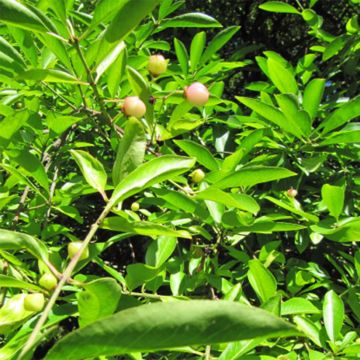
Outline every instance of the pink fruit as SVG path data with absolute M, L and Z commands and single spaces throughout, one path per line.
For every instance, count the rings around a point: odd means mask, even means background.
M 153 55 L 149 57 L 148 68 L 149 71 L 153 76 L 157 76 L 165 72 L 166 72 L 167 68 L 168 61 L 165 59 L 163 55 Z
M 291 188 L 287 190 L 287 194 L 289 197 L 294 198 L 296 197 L 298 193 L 296 189 L 292 188 Z
M 203 84 L 199 82 L 195 82 L 185 89 L 185 96 L 188 101 L 192 104 L 198 106 L 202 106 L 206 104 L 209 98 L 209 92 L 207 88 Z
M 128 116 L 133 116 L 137 118 L 140 118 L 145 115 L 146 111 L 146 107 L 144 103 L 139 97 L 135 96 L 130 96 L 125 98 L 123 106 L 124 113 Z

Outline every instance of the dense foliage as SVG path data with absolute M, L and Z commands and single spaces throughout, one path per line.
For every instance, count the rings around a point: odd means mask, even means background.
M 83 2 L 75 0 L 0 0 L 0 301 L 0 359 L 206 359 L 283 360 L 358 359 L 360 355 L 360 252 L 359 183 L 360 99 L 358 91 L 359 50 L 358 0 L 349 0 L 338 28 L 327 27 L 323 17 L 316 13 L 322 1 L 253 1 L 252 8 L 264 19 L 275 15 L 304 32 L 308 46 L 280 54 L 262 43 L 246 44 L 246 33 L 237 25 L 222 26 L 222 19 L 194 11 L 181 0 L 104 0 Z M 254 71 L 262 76 L 245 76 Z M 277 37 L 276 25 L 270 31 Z

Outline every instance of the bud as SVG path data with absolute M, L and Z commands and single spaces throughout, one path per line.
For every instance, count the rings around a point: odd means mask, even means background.
M 131 205 L 131 210 L 135 212 L 139 210 L 140 208 L 140 206 L 138 202 L 133 202 Z
M 39 280 L 39 285 L 48 290 L 51 290 L 55 288 L 57 284 L 57 278 L 51 273 L 45 273 L 44 276 L 43 274 Z
M 72 242 L 68 244 L 68 254 L 69 258 L 73 258 L 77 253 L 82 245 L 82 242 L 80 241 L 76 242 Z M 89 250 L 87 246 L 82 253 L 79 259 L 79 260 L 83 260 L 89 257 Z
M 33 294 L 29 294 L 25 296 L 24 301 L 24 309 L 28 311 L 37 312 L 41 311 L 43 309 L 45 301 L 44 296 L 42 293 L 35 293 Z
M 191 180 L 194 183 L 199 183 L 204 179 L 205 175 L 205 173 L 200 169 L 196 169 L 190 174 Z
M 184 93 L 186 98 L 192 105 L 201 106 L 205 105 L 207 102 L 209 98 L 209 92 L 207 88 L 203 84 L 199 82 L 196 82 L 185 88 Z
M 148 68 L 149 72 L 155 77 L 165 72 L 166 72 L 167 68 L 168 61 L 165 59 L 163 55 L 153 55 L 149 57 Z
M 145 115 L 146 111 L 146 107 L 144 103 L 139 97 L 135 96 L 128 96 L 130 97 L 126 97 L 124 101 L 123 108 L 124 113 L 128 116 L 133 116 L 137 118 L 140 118 Z
M 297 190 L 291 187 L 291 188 L 287 190 L 287 195 L 292 198 L 295 198 L 296 197 L 298 193 Z

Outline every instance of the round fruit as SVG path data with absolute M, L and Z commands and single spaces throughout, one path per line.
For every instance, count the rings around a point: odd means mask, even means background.
M 206 104 L 209 98 L 209 92 L 207 88 L 203 84 L 199 82 L 195 82 L 185 89 L 185 96 L 186 98 L 192 105 L 201 106 Z
M 144 103 L 139 97 L 135 96 L 130 96 L 125 98 L 123 106 L 124 113 L 128 116 L 133 116 L 137 118 L 140 118 L 145 115 L 146 111 L 146 107 Z
M 205 175 L 205 174 L 201 169 L 197 169 L 191 173 L 190 176 L 193 183 L 199 183 L 204 179 Z
M 149 57 L 148 68 L 149 72 L 154 76 L 157 76 L 165 72 L 166 72 L 167 68 L 168 62 L 164 57 L 163 55 L 153 55 Z
M 135 212 L 139 210 L 140 208 L 140 206 L 138 202 L 133 202 L 131 205 L 131 210 Z
M 45 301 L 44 296 L 42 293 L 32 293 L 34 294 L 29 294 L 25 296 L 24 301 L 24 309 L 28 311 L 37 312 L 41 311 L 43 309 Z
M 39 280 L 39 285 L 48 290 L 51 290 L 55 288 L 57 284 L 57 278 L 51 273 L 45 273 L 44 276 L 43 274 Z
M 287 190 L 287 194 L 289 197 L 294 198 L 296 197 L 298 193 L 296 189 L 292 188 L 291 188 Z
M 79 242 L 72 242 L 68 244 L 68 254 L 70 258 L 72 258 L 77 254 L 79 250 L 82 245 L 82 242 L 78 241 Z M 79 260 L 83 260 L 89 257 L 89 250 L 87 246 L 82 253 L 79 259 Z

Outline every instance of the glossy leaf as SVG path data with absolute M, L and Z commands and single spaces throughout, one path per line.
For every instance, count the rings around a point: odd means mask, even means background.
M 60 83 L 86 84 L 85 83 L 66 72 L 58 70 L 50 69 L 33 69 L 26 71 L 19 74 L 19 79 L 28 80 Z
M 96 321 L 113 314 L 116 310 L 121 296 L 121 289 L 119 284 L 112 278 L 102 278 L 83 285 L 84 290 L 78 293 L 77 294 L 79 313 L 79 319 L 80 327 L 83 327 Z
M 42 291 L 42 288 L 34 284 L 9 276 L 1 274 L 0 275 L 0 288 L 17 288 L 29 290 L 34 291 Z
M 189 56 L 185 46 L 179 39 L 175 38 L 174 39 L 174 43 L 175 51 L 178 61 L 183 73 L 186 74 L 188 73 L 189 61 Z
M 107 175 L 103 166 L 99 161 L 88 153 L 84 151 L 80 150 L 70 150 L 71 154 L 78 165 L 85 179 L 89 185 L 98 191 L 102 194 L 106 193 L 105 192 L 105 188 L 107 180 Z
M 0 229 L 0 248 L 6 250 L 26 250 L 35 257 L 46 262 L 48 258 L 48 251 L 46 246 L 39 240 L 31 236 L 26 234 L 8 230 Z
M 237 303 L 224 301 L 193 300 L 165 303 L 157 303 L 129 309 L 118 313 L 106 319 L 98 321 L 82 329 L 73 332 L 61 340 L 50 350 L 45 359 L 57 360 L 65 358 L 69 360 L 104 355 L 118 355 L 136 351 L 148 351 L 200 344 L 212 344 L 259 337 L 273 337 L 293 335 L 297 333 L 294 327 L 282 320 L 264 311 Z
M 271 12 L 282 13 L 286 13 L 299 14 L 299 12 L 296 8 L 289 4 L 281 1 L 269 1 L 259 5 L 260 9 Z
M 238 26 L 231 26 L 216 34 L 215 37 L 214 37 L 206 48 L 201 58 L 201 62 L 205 63 L 206 62 L 211 59 L 211 57 L 219 51 L 225 44 L 229 42 L 234 35 L 239 31 L 240 27 Z
M 258 260 L 250 260 L 248 264 L 249 268 L 247 275 L 250 283 L 253 289 L 258 297 L 262 302 L 266 302 L 268 300 L 276 294 L 277 286 L 276 279 L 268 269 L 264 267 L 264 265 Z
M 0 21 L 10 24 L 14 26 L 33 31 L 46 32 L 47 29 L 43 22 L 39 18 L 39 17 L 28 8 L 26 6 L 15 0 L 0 0 Z
M 204 28 L 221 27 L 222 25 L 216 20 L 210 16 L 200 13 L 189 13 L 185 14 L 179 15 L 169 19 L 165 19 L 161 24 L 160 30 L 168 28 L 177 28 L 179 27 L 184 28 L 188 27 L 193 28 Z
M 328 184 L 324 184 L 321 190 L 322 198 L 323 202 L 332 216 L 338 219 L 343 209 L 345 197 L 345 188 L 342 186 L 335 186 Z
M 285 94 L 288 93 L 293 94 L 297 94 L 298 90 L 297 83 L 295 79 L 292 70 L 286 67 L 281 63 L 277 61 L 273 60 L 273 58 L 269 58 L 267 62 L 268 67 L 269 77 L 280 92 Z
M 145 259 L 147 264 L 156 268 L 160 268 L 172 254 L 176 248 L 177 244 L 177 240 L 176 237 L 166 236 L 160 236 L 159 238 L 153 241 L 150 245 L 147 250 Z
M 135 2 L 131 0 L 122 0 L 119 5 L 117 9 L 116 14 L 109 26 L 107 28 L 104 37 L 107 42 L 111 43 L 122 39 L 137 25 L 159 4 L 160 0 L 138 0 Z
M 144 128 L 140 121 L 133 117 L 128 119 L 124 132 L 124 135 L 119 144 L 115 161 L 113 168 L 112 175 L 114 185 L 116 185 L 141 164 L 144 160 L 146 145 L 146 140 Z
M 190 63 L 192 71 L 194 71 L 197 67 L 200 61 L 200 59 L 204 49 L 206 41 L 206 34 L 204 31 L 197 33 L 194 37 L 191 43 L 190 50 Z
M 178 146 L 189 156 L 196 158 L 197 162 L 205 167 L 210 170 L 218 170 L 219 166 L 216 160 L 209 150 L 205 147 L 196 142 L 189 140 L 174 140 L 174 143 Z
M 213 186 L 221 189 L 232 188 L 243 186 L 251 187 L 257 184 L 271 181 L 278 180 L 296 175 L 295 173 L 287 169 L 278 167 L 262 167 L 247 167 L 231 173 L 215 183 Z
M 105 219 L 101 226 L 103 228 L 115 231 L 128 232 L 141 235 L 148 236 L 169 236 L 187 238 L 191 238 L 191 235 L 187 231 L 183 230 L 176 230 L 166 226 L 159 224 L 146 221 L 140 221 L 130 222 L 123 218 L 119 216 L 120 217 L 109 217 Z
M 305 89 L 304 93 L 303 102 L 303 106 L 304 110 L 308 113 L 312 121 L 316 117 L 323 94 L 325 87 L 325 79 L 314 79 L 308 83 Z
M 360 116 L 360 95 L 342 105 L 337 109 L 331 113 L 331 115 L 327 118 L 319 126 L 323 129 L 323 133 L 327 133 L 332 130 L 337 128 L 342 125 L 343 125 L 354 118 Z
M 169 155 L 165 155 L 154 159 L 140 166 L 136 169 L 128 176 L 117 185 L 110 200 L 110 204 L 114 204 L 127 198 L 139 192 L 140 192 L 153 185 L 172 178 L 190 169 L 194 165 L 195 160 L 188 158 Z
M 325 294 L 323 306 L 323 317 L 326 331 L 330 339 L 334 343 L 339 338 L 344 319 L 344 305 L 340 297 L 332 290 L 330 290 Z

